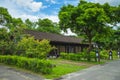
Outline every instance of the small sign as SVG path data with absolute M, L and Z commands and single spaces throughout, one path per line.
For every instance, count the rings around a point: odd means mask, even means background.
M 120 52 L 118 50 L 118 58 L 120 58 Z
M 109 54 L 109 59 L 112 60 L 113 59 L 112 55 L 112 51 L 110 49 Z

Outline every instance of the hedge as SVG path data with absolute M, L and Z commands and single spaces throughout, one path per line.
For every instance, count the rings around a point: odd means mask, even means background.
M 78 54 L 72 53 L 62 53 L 60 54 L 60 58 L 69 60 L 78 61 L 86 60 L 87 58 L 87 54 L 83 52 L 79 53 L 76 53 Z M 95 52 L 92 51 L 90 54 L 90 58 L 93 59 L 95 59 L 96 55 L 95 57 Z
M 88 56 L 86 52 L 76 53 L 78 54 L 74 53 L 63 53 L 63 51 L 60 55 L 60 58 L 70 60 L 76 61 L 87 60 L 87 56 Z M 99 52 L 100 56 L 100 59 L 105 59 L 105 60 L 109 59 L 109 51 L 105 50 L 103 50 Z M 90 53 L 90 57 L 93 61 L 96 57 L 96 55 L 95 51 L 91 51 Z M 112 51 L 114 60 L 116 58 L 117 60 L 118 56 L 117 58 L 117 52 L 116 51 Z
M 25 69 L 30 70 L 34 72 L 46 74 L 50 74 L 52 71 L 52 64 L 47 60 L 41 60 L 34 58 L 29 58 L 17 56 L 9 56 L 11 55 L 5 56 L 1 56 L 0 54 L 0 63 L 9 64 L 7 65 L 12 65 Z
M 68 53 L 70 54 L 65 53 L 61 53 L 60 56 L 63 60 L 64 59 L 76 61 L 80 61 L 82 57 L 82 55 L 73 53 Z

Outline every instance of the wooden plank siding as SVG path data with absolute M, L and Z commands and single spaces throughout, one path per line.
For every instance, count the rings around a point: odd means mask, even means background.
M 75 44 L 61 43 L 52 42 L 50 43 L 51 45 L 56 47 L 58 51 L 59 52 L 72 53 L 78 53 L 84 50 L 82 50 L 82 45 L 80 44 Z

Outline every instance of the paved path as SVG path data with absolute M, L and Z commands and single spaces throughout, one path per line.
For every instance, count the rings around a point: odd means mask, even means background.
M 33 74 L 32 74 L 25 72 L 17 70 L 7 66 L 1 65 L 0 66 L 0 80 L 43 80 L 40 76 Z
M 116 60 L 118 61 L 113 61 L 108 63 L 104 65 L 99 65 L 86 69 L 79 72 L 74 73 L 66 75 L 61 78 L 64 78 L 60 80 L 120 80 L 120 60 Z

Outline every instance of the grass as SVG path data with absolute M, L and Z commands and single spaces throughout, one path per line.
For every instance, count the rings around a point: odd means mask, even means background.
M 94 65 L 99 64 L 95 62 L 78 62 L 66 60 L 60 59 L 53 59 L 55 60 L 50 60 L 52 63 L 53 64 L 56 66 L 53 68 L 53 72 L 51 74 L 47 75 L 42 75 L 46 78 L 51 79 L 58 78 L 66 74 L 74 72 L 79 71 Z

